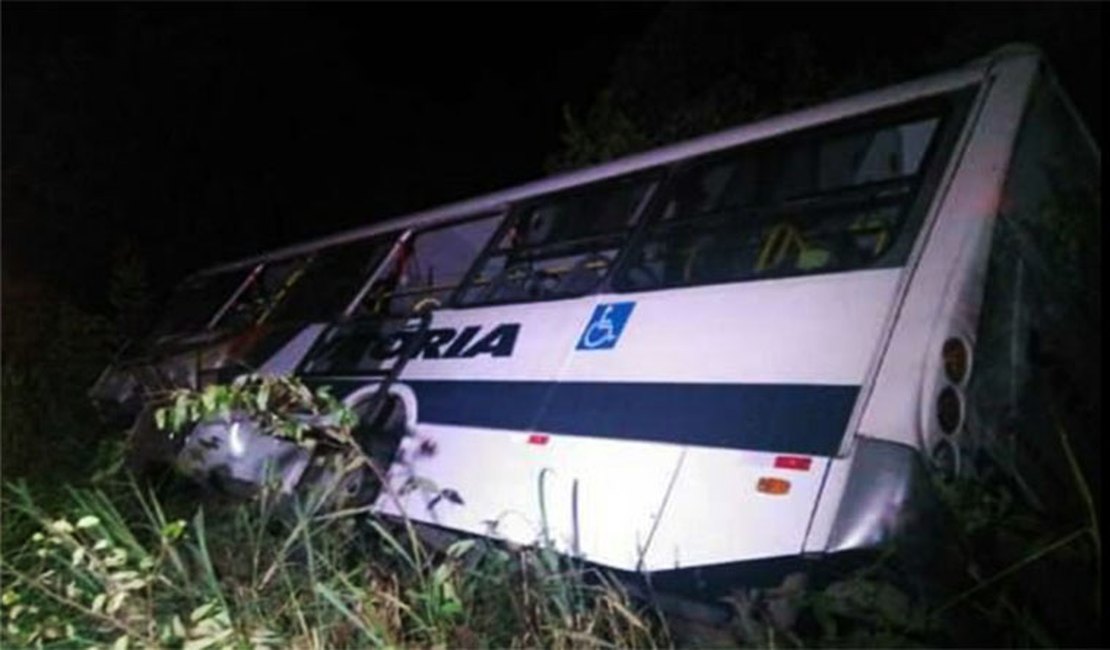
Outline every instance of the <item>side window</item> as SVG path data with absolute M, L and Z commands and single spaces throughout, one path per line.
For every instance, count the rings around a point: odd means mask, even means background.
M 466 273 L 492 236 L 500 221 L 500 215 L 490 215 L 415 232 L 387 262 L 388 267 L 364 299 L 362 312 L 386 316 L 403 316 L 441 307 L 463 280 Z
M 220 319 L 216 326 L 234 328 L 247 327 L 266 319 L 274 308 L 297 280 L 309 261 L 308 256 L 288 259 L 266 262 L 261 271 L 245 289 Z
M 641 177 L 608 182 L 584 189 L 542 198 L 515 207 L 502 228 L 495 243 L 481 260 L 458 295 L 459 305 L 495 304 L 578 296 L 593 290 L 608 271 L 638 217 L 652 180 Z
M 311 255 L 300 273 L 289 286 L 284 296 L 271 312 L 269 319 L 274 322 L 309 322 L 334 320 L 354 298 L 371 272 L 381 263 L 398 234 L 393 233 L 322 249 Z
M 939 140 L 948 101 L 934 101 L 842 125 L 833 125 L 806 133 L 791 135 L 704 158 L 677 170 L 659 205 L 663 207 L 614 278 L 618 289 L 633 291 L 860 269 L 882 263 L 902 233 Z

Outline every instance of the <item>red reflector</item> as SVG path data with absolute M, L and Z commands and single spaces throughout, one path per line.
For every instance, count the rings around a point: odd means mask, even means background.
M 786 456 L 779 456 L 775 458 L 774 465 L 775 468 L 788 469 L 806 471 L 810 470 L 812 459 L 808 457 Z
M 527 442 L 530 444 L 541 445 L 546 445 L 549 439 L 549 436 L 541 434 L 531 434 L 528 438 Z

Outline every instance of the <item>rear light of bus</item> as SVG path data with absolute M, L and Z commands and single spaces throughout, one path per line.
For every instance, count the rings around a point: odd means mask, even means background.
M 549 440 L 549 436 L 542 434 L 530 434 L 527 440 L 528 444 L 539 445 L 546 445 Z
M 774 467 L 778 469 L 787 469 L 803 471 L 808 471 L 811 467 L 812 459 L 808 457 L 792 456 L 777 456 L 774 461 Z
M 963 419 L 963 400 L 958 390 L 952 386 L 945 386 L 937 397 L 937 419 L 941 429 L 946 434 L 953 434 L 961 427 Z
M 762 477 L 758 479 L 756 488 L 758 492 L 773 495 L 783 495 L 788 493 L 791 485 L 789 481 L 783 479 L 771 477 Z
M 954 384 L 962 385 L 968 377 L 970 366 L 970 348 L 962 338 L 954 337 L 946 340 L 942 347 L 942 356 L 944 373 L 947 379 Z

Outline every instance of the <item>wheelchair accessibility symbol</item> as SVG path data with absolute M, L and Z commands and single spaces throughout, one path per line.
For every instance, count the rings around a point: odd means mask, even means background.
M 613 303 L 601 304 L 596 307 L 576 347 L 579 350 L 592 350 L 611 349 L 615 346 L 635 305 L 634 301 L 633 302 Z

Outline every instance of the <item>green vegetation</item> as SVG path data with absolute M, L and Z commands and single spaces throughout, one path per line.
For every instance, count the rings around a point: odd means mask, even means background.
M 267 493 L 246 507 L 219 505 L 188 510 L 186 503 L 166 504 L 128 480 L 100 489 L 71 489 L 62 512 L 44 513 L 25 486 L 10 486 L 5 496 L 5 525 L 16 524 L 23 538 L 3 554 L 3 625 L 0 642 L 4 647 L 80 647 L 261 648 L 331 648 L 376 646 L 495 647 L 667 646 L 666 629 L 652 613 L 632 604 L 619 586 L 543 548 L 506 549 L 488 542 L 465 540 L 438 551 L 424 546 L 404 524 L 382 521 L 359 512 L 324 512 L 325 497 L 298 502 L 292 519 Z

